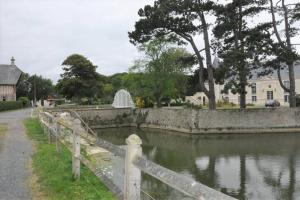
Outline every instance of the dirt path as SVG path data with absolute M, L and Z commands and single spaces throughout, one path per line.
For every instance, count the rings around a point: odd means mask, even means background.
M 4 139 L 3 145 L 0 151 L 0 200 L 27 200 L 31 199 L 29 186 L 27 186 L 27 180 L 30 175 L 29 171 L 27 168 L 30 157 L 32 153 L 32 144 L 28 138 L 27 138 L 23 124 L 23 119 L 30 117 L 30 109 L 21 110 L 6 112 L 0 112 L 0 123 L 6 123 L 8 126 L 8 130 Z

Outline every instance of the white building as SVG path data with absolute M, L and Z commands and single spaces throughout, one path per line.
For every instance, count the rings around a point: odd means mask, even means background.
M 245 89 L 247 90 L 246 101 L 247 104 L 252 104 L 260 106 L 263 106 L 267 100 L 275 100 L 279 101 L 282 106 L 289 106 L 289 94 L 285 92 L 280 85 L 278 78 L 277 73 L 273 73 L 273 74 L 266 76 L 249 80 L 250 85 Z M 222 93 L 223 88 L 224 90 L 224 85 L 215 84 L 215 88 L 216 102 L 221 101 L 230 102 L 235 104 L 239 104 L 239 98 L 240 98 L 238 94 L 233 94 L 230 92 L 227 94 Z M 199 92 L 194 95 L 186 97 L 186 101 L 188 101 L 196 105 L 204 105 L 208 103 L 208 99 L 203 92 Z M 296 91 L 297 94 L 300 94 L 300 63 L 295 66 Z M 286 70 L 281 72 L 282 79 L 285 86 L 289 88 L 289 82 L 288 73 Z

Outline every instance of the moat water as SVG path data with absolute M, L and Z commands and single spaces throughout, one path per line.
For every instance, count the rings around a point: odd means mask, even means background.
M 140 136 L 143 142 L 143 154 L 149 159 L 165 167 L 190 177 L 208 186 L 241 200 L 247 199 L 252 200 L 300 200 L 300 134 L 262 134 L 240 135 L 235 134 L 227 135 L 207 135 L 195 136 L 153 129 L 146 129 L 138 130 L 134 128 L 97 129 L 100 137 L 117 145 L 125 145 L 125 140 L 130 134 L 135 133 Z M 142 188 L 153 197 L 158 200 L 174 200 L 189 199 L 182 196 L 177 192 L 159 181 L 143 173 Z

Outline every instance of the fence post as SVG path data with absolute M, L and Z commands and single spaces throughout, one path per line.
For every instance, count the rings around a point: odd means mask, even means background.
M 73 144 L 72 161 L 72 168 L 73 176 L 75 179 L 79 179 L 80 177 L 80 142 L 80 135 L 79 131 L 81 130 L 81 124 L 80 120 L 76 119 L 74 121 L 74 126 L 72 131 L 73 133 Z
M 127 200 L 140 200 L 140 191 L 141 177 L 141 173 L 140 169 L 136 167 L 133 163 L 134 159 L 139 156 L 142 156 L 142 150 L 141 146 L 142 142 L 140 138 L 136 135 L 134 134 L 129 136 L 126 140 L 127 147 L 126 148 L 125 167 L 125 171 L 124 192 L 124 199 Z
M 56 120 L 56 149 L 57 153 L 61 153 L 61 145 L 59 139 L 60 139 L 60 135 L 61 129 L 60 125 Z

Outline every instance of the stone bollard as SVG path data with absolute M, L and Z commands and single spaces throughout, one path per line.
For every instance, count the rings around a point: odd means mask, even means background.
M 129 136 L 126 140 L 127 147 L 126 148 L 125 167 L 125 171 L 124 192 L 124 199 L 127 200 L 140 200 L 141 174 L 141 173 L 140 169 L 136 167 L 133 163 L 134 159 L 138 157 L 138 156 L 142 156 L 142 150 L 141 146 L 142 142 L 140 138 L 136 135 L 134 134 Z
M 80 177 L 80 136 L 81 124 L 80 120 L 76 119 L 74 120 L 73 135 L 73 144 L 72 161 L 72 171 L 74 179 L 79 179 Z

